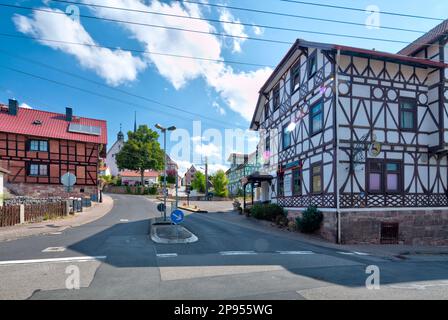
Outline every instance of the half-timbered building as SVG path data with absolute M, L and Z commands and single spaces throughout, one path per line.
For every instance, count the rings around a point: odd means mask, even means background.
M 19 195 L 23 195 L 44 197 L 49 196 L 68 196 L 67 192 L 61 182 L 61 177 L 68 172 L 75 174 L 77 178 L 76 183 L 70 195 L 87 195 L 97 194 L 99 161 L 100 157 L 104 157 L 107 143 L 107 130 L 105 121 L 74 116 L 71 108 L 66 108 L 66 114 L 60 114 L 32 109 L 20 108 L 16 100 L 10 100 L 8 106 L 0 104 L 0 166 L 7 169 L 9 173 L 5 182 L 9 190 Z
M 264 162 L 263 173 L 271 175 L 272 181 L 259 182 L 261 187 L 256 193 L 260 201 L 270 200 L 284 206 L 293 216 L 312 204 L 318 206 L 325 216 L 320 233 L 327 239 L 344 243 L 448 243 L 448 147 L 448 113 L 447 66 L 444 57 L 448 52 L 446 34 L 447 22 L 438 29 L 445 29 L 420 39 L 399 54 L 394 54 L 331 44 L 316 43 L 297 40 L 262 88 L 250 128 L 260 132 L 259 150 Z

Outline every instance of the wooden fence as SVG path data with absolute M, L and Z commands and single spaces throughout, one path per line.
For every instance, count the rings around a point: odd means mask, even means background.
M 25 205 L 25 222 L 40 222 L 44 220 L 48 220 L 57 218 L 62 217 L 67 215 L 66 210 L 66 206 L 65 202 L 57 202 L 53 203 L 49 203 L 37 204 Z
M 28 222 L 30 223 L 35 222 L 40 222 L 46 220 L 52 219 L 68 215 L 66 202 L 57 202 L 36 204 L 18 205 L 10 205 L 0 206 L 0 227 L 12 226 L 18 224 Z M 23 221 L 21 221 L 21 206 L 23 209 Z
M 13 206 L 0 206 L 0 227 L 10 226 L 21 223 L 20 222 L 20 207 L 19 205 L 15 205 Z

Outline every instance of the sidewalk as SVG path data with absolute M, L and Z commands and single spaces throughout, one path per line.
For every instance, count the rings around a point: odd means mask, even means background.
M 344 252 L 356 252 L 393 259 L 406 259 L 407 256 L 426 255 L 446 255 L 448 258 L 448 246 L 430 246 L 390 245 L 371 245 L 367 244 L 353 245 L 341 245 L 329 242 L 315 235 L 309 235 L 298 232 L 290 232 L 285 229 L 281 229 L 272 222 L 259 220 L 241 215 L 234 211 L 228 212 L 215 212 L 206 214 L 207 217 L 220 220 L 265 232 L 279 235 L 307 243 L 311 245 L 337 250 Z
M 43 221 L 38 223 L 32 223 L 0 228 L 0 242 L 14 240 L 30 236 L 61 232 L 69 228 L 80 226 L 94 221 L 102 217 L 109 212 L 110 212 L 113 207 L 113 200 L 110 196 L 103 194 L 103 203 L 92 203 L 92 207 L 83 209 L 84 211 L 60 219 Z

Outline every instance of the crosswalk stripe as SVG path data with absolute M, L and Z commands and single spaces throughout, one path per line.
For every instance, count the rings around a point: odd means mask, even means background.
M 164 254 L 157 254 L 157 257 L 161 258 L 176 257 L 178 256 L 177 253 L 166 253 Z
M 44 252 L 62 252 L 66 250 L 66 248 L 64 247 L 49 247 L 41 251 Z
M 254 251 L 223 251 L 219 253 L 222 255 L 254 255 L 258 254 Z
M 98 260 L 102 260 L 106 259 L 106 256 L 81 256 L 77 257 L 70 257 L 60 258 L 38 259 L 20 260 L 0 261 L 0 265 L 8 265 L 23 264 L 44 263 L 53 263 L 74 262 L 84 262 Z
M 310 251 L 275 251 L 279 254 L 286 255 L 310 255 L 315 253 L 311 251 Z

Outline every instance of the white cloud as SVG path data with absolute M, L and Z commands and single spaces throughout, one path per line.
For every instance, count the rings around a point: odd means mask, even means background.
M 207 85 L 216 91 L 232 110 L 242 115 L 246 120 L 250 121 L 253 113 L 258 96 L 258 90 L 273 71 L 269 68 L 264 68 L 248 72 L 237 72 L 231 67 L 221 62 L 205 61 L 179 58 L 148 54 L 145 57 L 150 60 L 161 75 L 171 82 L 176 89 L 180 89 L 190 81 L 199 78 L 205 79 Z M 127 24 L 122 24 L 123 28 L 129 31 L 132 37 L 139 41 L 147 51 L 176 53 L 180 55 L 202 57 L 221 61 L 222 43 L 216 36 L 209 34 L 199 34 Z M 169 4 L 154 0 L 148 5 L 136 0 L 98 0 L 97 4 L 147 11 L 155 11 L 163 13 L 196 17 L 202 17 L 202 13 L 198 5 L 194 4 L 174 2 Z M 157 15 L 151 15 L 151 24 L 162 25 L 208 32 L 214 32 L 215 28 L 207 21 Z M 94 11 L 97 16 L 126 21 L 147 22 L 148 14 L 118 10 L 113 10 L 102 8 L 95 8 Z
M 264 32 L 264 28 L 259 27 L 254 25 L 252 28 L 254 34 L 258 36 L 262 35 Z
M 74 56 L 84 68 L 92 70 L 98 75 L 106 80 L 110 84 L 115 86 L 128 81 L 132 81 L 136 80 L 138 72 L 145 68 L 146 64 L 142 59 L 135 57 L 130 53 L 122 50 L 112 50 L 104 48 L 74 45 L 63 43 L 41 41 L 41 43 Z M 60 41 L 80 43 L 86 43 L 92 45 L 96 45 L 96 43 L 80 23 L 71 19 L 66 14 L 50 14 L 46 12 L 34 11 L 31 17 L 15 14 L 13 20 L 18 30 L 21 32 L 35 37 Z M 59 9 L 45 9 L 62 13 Z
M 195 148 L 195 152 L 203 156 L 218 158 L 221 158 L 221 154 L 220 150 L 216 145 L 212 144 L 197 144 Z
M 246 41 L 247 35 L 244 31 L 244 26 L 240 24 L 239 20 L 234 18 L 232 14 L 227 10 L 221 10 L 220 20 L 234 23 L 221 23 L 222 26 L 226 34 L 229 34 L 238 38 L 232 38 L 233 47 L 232 51 L 235 53 L 239 53 L 242 49 L 241 46 L 244 41 Z
M 31 109 L 33 108 L 29 105 L 25 103 L 21 103 L 19 106 L 20 108 Z
M 236 71 L 230 66 L 222 62 L 206 61 L 157 55 L 148 53 L 136 58 L 126 51 L 73 45 L 58 43 L 40 42 L 43 44 L 75 56 L 82 66 L 94 71 L 109 83 L 114 85 L 136 80 L 138 73 L 149 63 L 178 90 L 187 85 L 189 81 L 200 78 L 204 79 L 208 87 L 217 92 L 230 109 L 243 116 L 245 120 L 250 121 L 258 96 L 258 91 L 273 70 L 266 68 L 245 72 Z M 142 45 L 145 51 L 156 52 L 206 58 L 214 60 L 222 60 L 222 40 L 216 36 L 209 34 L 201 34 L 129 24 L 120 24 L 130 35 Z M 97 44 L 82 26 L 65 15 L 36 12 L 30 17 L 15 15 L 14 20 L 19 31 L 33 36 L 58 40 Z M 149 19 L 151 24 L 209 32 L 216 32 L 215 27 L 206 21 L 120 10 L 111 10 L 106 8 L 92 7 L 92 12 L 99 17 L 118 20 L 148 23 Z M 95 4 L 145 11 L 150 11 L 192 17 L 202 17 L 202 11 L 198 5 L 178 2 L 165 3 L 155 0 L 147 4 L 138 0 L 97 0 Z M 226 23 L 227 33 L 245 35 L 243 27 Z M 233 43 L 233 51 L 238 51 L 245 39 Z M 221 11 L 225 19 L 237 21 L 229 12 Z M 90 0 L 82 0 L 89 4 Z M 217 111 L 221 113 L 226 109 Z
M 212 104 L 213 108 L 215 108 L 216 111 L 221 115 L 225 115 L 226 113 L 225 109 L 218 104 L 217 102 L 213 102 Z

